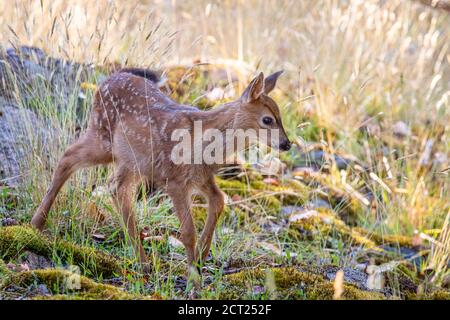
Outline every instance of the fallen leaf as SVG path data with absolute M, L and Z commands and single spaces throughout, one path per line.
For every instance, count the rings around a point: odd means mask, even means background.
M 92 237 L 94 240 L 99 241 L 104 241 L 106 238 L 106 236 L 102 234 L 96 233 L 97 234 L 93 234 Z
M 307 219 L 311 217 L 317 216 L 320 214 L 315 210 L 305 210 L 305 211 L 297 213 L 291 214 L 289 217 L 289 222 L 294 223 L 304 219 Z

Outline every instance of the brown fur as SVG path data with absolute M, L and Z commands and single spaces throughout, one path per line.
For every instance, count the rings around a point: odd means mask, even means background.
M 39 229 L 43 229 L 50 208 L 63 184 L 77 169 L 102 164 L 114 163 L 115 167 L 113 200 L 117 209 L 122 215 L 134 248 L 144 264 L 148 261 L 140 241 L 132 206 L 133 192 L 135 184 L 143 182 L 166 190 L 173 202 L 174 209 L 181 223 L 180 232 L 180 239 L 185 246 L 189 265 L 204 261 L 209 251 L 213 233 L 218 219 L 224 207 L 224 197 L 214 181 L 214 175 L 219 166 L 202 164 L 194 165 L 175 165 L 170 159 L 171 150 L 176 143 L 170 139 L 173 130 L 183 128 L 192 131 L 194 121 L 203 120 L 203 129 L 216 128 L 223 132 L 227 129 L 257 129 L 264 127 L 261 123 L 261 116 L 272 116 L 276 121 L 271 127 L 281 129 L 280 140 L 277 144 L 288 150 L 290 145 L 282 126 L 279 109 L 274 101 L 266 95 L 274 87 L 280 72 L 264 79 L 262 73 L 253 80 L 240 99 L 207 111 L 201 111 L 191 106 L 179 105 L 160 92 L 156 85 L 147 79 L 134 75 L 132 68 L 112 74 L 100 87 L 96 94 L 87 130 L 74 144 L 67 149 L 58 164 L 50 187 L 32 220 L 32 224 Z M 191 195 L 195 192 L 202 195 L 208 200 L 208 214 L 203 232 L 198 243 L 191 213 Z

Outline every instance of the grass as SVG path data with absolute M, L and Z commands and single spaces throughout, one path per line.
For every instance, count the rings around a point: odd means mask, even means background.
M 402 262 L 406 269 L 395 269 L 395 278 L 407 273 L 420 290 L 431 291 L 444 286 L 448 271 L 450 196 L 449 178 L 450 68 L 450 15 L 410 0 L 396 1 L 257 1 L 189 2 L 173 1 L 169 4 L 140 2 L 114 3 L 99 1 L 95 4 L 80 0 L 68 6 L 64 1 L 14 1 L 0 12 L 0 43 L 4 46 L 35 45 L 52 56 L 99 66 L 85 75 L 80 68 L 74 71 L 73 87 L 55 90 L 39 78 L 25 86 L 13 81 L 9 84 L 19 108 L 33 110 L 42 120 L 42 125 L 58 132 L 44 143 L 34 132 L 32 123 L 24 122 L 23 131 L 31 150 L 21 167 L 21 183 L 15 187 L 0 187 L 0 216 L 12 217 L 26 224 L 46 191 L 54 167 L 65 148 L 74 140 L 79 128 L 85 127 L 92 99 L 92 90 L 82 89 L 82 83 L 97 83 L 113 64 L 142 66 L 164 70 L 172 97 L 178 101 L 208 108 L 220 101 L 207 101 L 206 94 L 234 77 L 238 80 L 231 87 L 236 98 L 256 70 L 285 72 L 273 96 L 280 106 L 288 133 L 302 150 L 319 150 L 328 155 L 319 164 L 320 171 L 306 174 L 292 170 L 306 162 L 295 151 L 282 155 L 281 159 L 287 166 L 287 175 L 280 175 L 281 190 L 261 182 L 262 177 L 250 169 L 241 180 L 223 180 L 222 189 L 231 197 L 238 195 L 223 215 L 214 238 L 211 254 L 213 259 L 206 264 L 205 287 L 201 294 L 204 298 L 217 298 L 227 291 L 227 272 L 307 263 L 336 265 L 341 268 L 354 267 L 368 260 L 378 265 L 405 259 L 399 255 L 373 252 L 362 244 L 370 239 L 378 247 L 384 244 L 399 248 L 407 242 L 420 243 L 427 252 L 418 267 L 410 261 Z M 136 263 L 108 194 L 93 190 L 93 186 L 106 186 L 111 171 L 107 168 L 95 168 L 76 173 L 60 194 L 49 219 L 49 237 L 104 251 L 118 257 L 125 271 L 120 286 L 132 293 L 147 295 L 155 293 L 165 298 L 187 297 L 183 286 L 185 265 L 184 250 L 172 239 L 177 237 L 178 221 L 171 211 L 171 204 L 164 194 L 155 194 L 135 204 L 139 225 L 148 235 L 145 245 L 156 271 L 148 280 L 139 275 Z M 328 225 L 324 219 L 311 226 L 291 227 L 281 209 L 288 205 L 303 205 L 323 199 L 331 204 L 333 216 L 341 222 Z M 354 164 L 340 170 L 334 155 L 354 158 Z M 394 296 L 407 297 L 399 283 L 391 286 Z M 394 132 L 399 123 L 406 126 L 409 132 L 401 138 Z M 195 210 L 200 230 L 203 216 L 200 202 Z M 51 255 L 51 260 L 63 267 L 68 262 Z M 213 75 L 224 69 L 225 79 Z M 431 152 L 427 161 L 427 147 L 431 144 Z M 205 67 L 195 61 L 211 63 Z M 345 233 L 337 226 L 345 224 Z M 80 91 L 84 96 L 80 104 Z

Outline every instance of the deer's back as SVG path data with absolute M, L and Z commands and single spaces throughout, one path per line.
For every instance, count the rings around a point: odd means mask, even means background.
M 175 143 L 171 141 L 171 135 L 174 129 L 186 129 L 191 130 L 192 126 L 191 113 L 199 111 L 194 107 L 179 105 L 163 94 L 154 83 L 144 78 L 126 73 L 116 73 L 105 81 L 96 92 L 88 130 L 88 134 L 95 134 L 103 144 L 107 144 L 115 159 L 119 159 L 124 163 L 128 163 L 135 170 L 146 173 L 150 172 L 154 179 L 159 175 L 161 180 L 171 178 L 167 175 L 174 170 L 170 161 L 170 153 Z

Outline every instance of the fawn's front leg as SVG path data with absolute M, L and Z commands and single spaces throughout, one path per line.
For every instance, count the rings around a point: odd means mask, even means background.
M 209 252 L 213 235 L 218 219 L 224 208 L 224 198 L 223 194 L 219 188 L 216 184 L 213 177 L 202 187 L 202 193 L 206 196 L 208 204 L 208 213 L 203 232 L 200 238 L 199 245 L 197 252 L 199 252 L 201 263 L 204 262 Z
M 185 247 L 187 255 L 188 273 L 188 277 L 193 279 L 196 286 L 198 286 L 198 281 L 196 280 L 199 276 L 196 264 L 197 263 L 196 240 L 197 237 L 193 218 L 190 210 L 191 204 L 190 191 L 187 187 L 183 187 L 176 183 L 174 183 L 168 187 L 168 193 L 172 200 L 174 208 L 180 222 L 180 240 Z
M 122 214 L 124 223 L 127 229 L 129 237 L 136 255 L 138 255 L 144 271 L 145 273 L 149 273 L 151 269 L 140 239 L 136 224 L 135 217 L 132 207 L 133 190 L 134 182 L 134 175 L 122 166 L 118 171 L 114 178 L 116 185 L 113 191 L 113 199 L 117 210 Z

